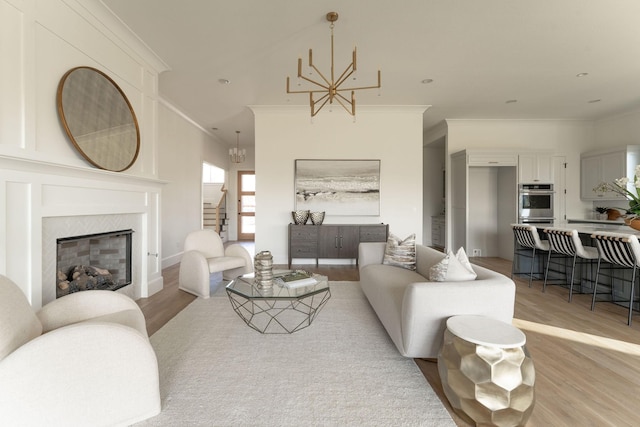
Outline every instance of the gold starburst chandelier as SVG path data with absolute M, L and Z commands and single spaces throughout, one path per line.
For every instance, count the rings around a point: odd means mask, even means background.
M 339 104 L 350 114 L 355 117 L 356 109 L 355 91 L 358 90 L 381 88 L 381 73 L 378 69 L 378 78 L 377 85 L 357 87 L 342 87 L 350 76 L 351 77 L 357 69 L 357 53 L 356 48 L 354 48 L 351 62 L 337 79 L 334 70 L 334 37 L 333 30 L 339 14 L 335 12 L 329 12 L 326 16 L 326 20 L 330 22 L 331 36 L 331 70 L 330 79 L 324 76 L 313 63 L 312 49 L 309 49 L 309 62 L 308 66 L 320 77 L 321 81 L 316 81 L 302 74 L 302 59 L 298 57 L 298 66 L 297 75 L 298 79 L 304 80 L 318 87 L 317 89 L 301 90 L 290 90 L 290 78 L 287 76 L 287 93 L 308 93 L 310 101 L 311 117 L 315 116 L 327 103 L 332 104 L 335 102 Z M 351 91 L 350 98 L 347 97 L 340 92 L 347 92 Z M 314 99 L 314 94 L 322 94 L 318 99 Z

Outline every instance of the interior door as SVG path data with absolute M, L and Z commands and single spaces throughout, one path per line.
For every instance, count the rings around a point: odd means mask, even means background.
M 256 208 L 255 197 L 255 171 L 238 171 L 238 240 L 255 240 L 255 212 Z

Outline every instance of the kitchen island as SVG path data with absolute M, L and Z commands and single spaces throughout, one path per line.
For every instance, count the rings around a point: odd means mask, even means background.
M 628 307 L 629 293 L 632 270 L 624 268 L 612 268 L 607 262 L 601 266 L 598 282 L 598 301 L 604 301 L 608 300 L 619 304 Z M 637 236 L 640 240 L 640 231 L 634 229 L 620 221 L 592 220 L 581 222 L 576 222 L 569 220 L 546 225 L 537 226 L 541 239 L 546 239 L 543 229 L 553 227 L 577 230 L 581 240 L 585 246 L 597 246 L 591 237 L 594 232 L 610 232 Z M 570 277 L 566 276 L 565 271 L 570 273 L 572 258 L 553 253 L 551 259 L 548 282 L 547 284 L 560 284 L 567 287 Z M 574 285 L 574 292 L 591 294 L 593 290 L 597 262 L 590 263 L 586 262 L 576 266 L 576 276 L 580 282 L 577 288 L 578 280 Z M 519 255 L 519 251 L 515 251 L 514 260 L 514 267 L 516 272 L 530 272 L 532 259 L 526 255 Z M 544 268 L 547 262 L 548 252 L 537 252 L 533 271 L 539 273 L 539 280 L 544 280 Z M 635 286 L 636 299 L 640 291 L 640 286 Z M 639 309 L 638 303 L 634 303 L 634 311 Z M 612 282 L 615 286 L 613 293 L 611 289 Z

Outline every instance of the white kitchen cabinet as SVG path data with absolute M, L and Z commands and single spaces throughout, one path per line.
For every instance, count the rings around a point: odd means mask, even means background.
M 518 165 L 519 183 L 554 183 L 552 161 L 552 154 L 530 153 L 526 154 L 520 154 L 518 157 Z
M 479 151 L 468 150 L 467 155 L 467 164 L 470 166 L 516 166 L 518 163 L 518 157 L 517 153 L 513 153 L 500 151 L 478 150 Z
M 633 179 L 635 168 L 640 161 L 640 146 L 625 146 L 614 149 L 600 150 L 583 153 L 581 155 L 581 199 L 586 200 L 624 200 L 625 198 L 619 194 L 610 192 L 604 193 L 598 192 L 594 192 L 593 189 L 603 182 L 611 183 L 616 179 L 626 177 Z

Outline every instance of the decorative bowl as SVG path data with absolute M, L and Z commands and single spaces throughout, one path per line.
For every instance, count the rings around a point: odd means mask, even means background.
M 636 230 L 640 231 L 640 219 L 635 217 L 633 218 L 626 218 L 624 219 L 624 223 L 628 226 Z
M 311 214 L 310 212 L 310 217 L 312 224 L 317 225 L 321 225 L 323 222 L 325 216 L 325 212 L 312 212 Z
M 297 225 L 302 225 L 306 224 L 310 214 L 310 210 L 295 210 L 297 211 L 292 211 L 292 215 L 294 223 Z

